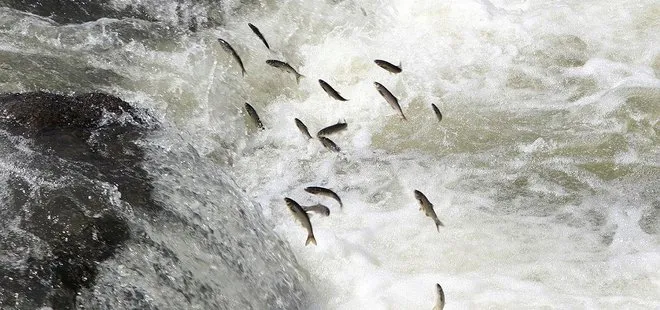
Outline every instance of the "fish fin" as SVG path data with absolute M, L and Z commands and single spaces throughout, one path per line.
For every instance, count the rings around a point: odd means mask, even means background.
M 300 78 L 305 77 L 304 75 L 299 74 L 297 75 L 296 76 L 296 80 L 297 84 L 299 84 Z
M 439 227 L 442 226 L 444 227 L 443 223 L 440 220 L 436 219 L 435 221 L 436 227 L 439 233 Z
M 244 69 L 242 69 L 242 76 L 244 77 L 246 73 L 246 70 Z
M 316 245 L 317 245 L 316 239 L 315 239 L 314 235 L 309 235 L 306 241 L 305 245 L 307 245 L 311 243 L 311 244 Z
M 403 113 L 401 115 L 403 120 L 406 121 L 407 121 L 407 119 Z
M 403 70 L 402 63 L 400 60 L 399 67 L 402 71 L 402 68 Z

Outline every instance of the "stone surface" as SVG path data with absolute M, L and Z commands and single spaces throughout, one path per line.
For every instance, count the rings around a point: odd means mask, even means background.
M 5 227 L 15 225 L 17 229 L 5 231 L 0 240 L 0 250 L 5 259 L 0 262 L 0 308 L 32 309 L 48 304 L 55 309 L 74 309 L 76 295 L 81 289 L 93 285 L 97 272 L 97 265 L 112 256 L 131 236 L 129 226 L 116 210 L 117 206 L 103 185 L 113 184 L 121 195 L 121 202 L 148 213 L 160 209 L 152 200 L 150 179 L 141 166 L 144 154 L 135 143 L 148 129 L 145 114 L 118 98 L 103 94 L 89 94 L 73 97 L 41 92 L 0 95 L 0 128 L 14 136 L 26 138 L 34 155 L 19 160 L 20 164 L 45 175 L 45 179 L 55 184 L 34 181 L 34 176 L 14 174 L 7 185 L 8 193 L 5 205 L 0 210 L 0 223 Z

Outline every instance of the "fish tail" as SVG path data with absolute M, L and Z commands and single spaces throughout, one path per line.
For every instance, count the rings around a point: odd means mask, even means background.
M 407 119 L 403 113 L 401 113 L 401 115 L 403 119 L 403 120 L 407 121 Z
M 313 234 L 309 234 L 305 244 L 306 245 L 310 244 L 317 245 L 317 243 L 315 238 Z
M 299 84 L 300 78 L 305 77 L 304 75 L 298 74 L 296 76 L 296 80 L 297 84 Z
M 436 227 L 439 233 L 439 227 L 442 226 L 444 227 L 443 223 L 438 219 L 434 219 Z

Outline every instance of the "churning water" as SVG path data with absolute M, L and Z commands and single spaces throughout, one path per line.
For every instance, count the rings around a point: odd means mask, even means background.
M 449 309 L 658 309 L 660 304 L 660 2 L 653 0 L 580 1 L 502 0 L 247 1 L 195 2 L 113 0 L 105 5 L 117 12 L 133 4 L 146 14 L 132 16 L 101 15 L 80 23 L 41 17 L 12 8 L 0 8 L 0 92 L 51 91 L 61 93 L 104 91 L 152 112 L 163 127 L 140 142 L 146 151 L 145 169 L 154 181 L 154 196 L 177 220 L 150 221 L 122 208 L 121 213 L 131 224 L 131 234 L 144 234 L 174 255 L 129 242 L 101 266 L 95 285 L 80 292 L 77 305 L 86 309 L 121 307 L 128 298 L 136 308 L 171 309 L 296 309 L 432 309 L 435 283 L 443 285 Z M 16 149 L 0 152 L 2 182 L 8 182 L 15 173 L 30 175 L 33 183 L 56 188 L 58 181 L 19 163 L 21 152 L 30 153 L 28 141 L 4 137 Z M 307 205 L 322 202 L 331 208 L 330 217 L 311 216 L 318 246 L 304 246 L 306 234 L 283 202 L 285 196 Z M 306 140 L 295 126 L 294 117 L 303 121 L 312 132 L 345 119 L 349 130 L 331 137 L 341 148 L 340 154 L 326 150 L 318 140 Z M 412 192 L 416 189 L 425 192 L 445 226 L 436 231 L 433 221 L 421 212 Z M 380 82 L 397 96 L 408 121 L 403 121 L 374 88 L 373 82 Z M 333 200 L 305 193 L 306 185 L 333 188 L 345 203 L 341 210 Z M 305 76 L 298 85 L 294 76 L 265 64 L 266 59 L 284 60 Z M 256 108 L 266 129 L 257 131 L 242 107 L 246 101 Z M 341 102 L 328 97 L 316 80 L 325 79 L 350 101 Z M 246 75 L 216 40 L 226 39 L 243 59 Z M 373 64 L 374 58 L 402 64 L 403 73 L 393 75 Z M 248 22 L 258 26 L 271 47 L 270 52 L 248 27 Z M 445 116 L 439 123 L 430 107 L 434 102 Z M 113 184 L 95 184 L 111 194 Z

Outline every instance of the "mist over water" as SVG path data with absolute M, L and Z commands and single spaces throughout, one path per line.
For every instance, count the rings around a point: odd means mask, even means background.
M 135 287 L 154 309 L 197 307 L 251 308 L 372 309 L 432 309 L 435 283 L 443 285 L 449 309 L 535 309 L 539 308 L 650 309 L 660 308 L 660 143 L 660 5 L 655 1 L 348 1 L 173 2 L 152 0 L 138 2 L 142 15 L 105 18 L 77 24 L 64 24 L 9 8 L 0 8 L 0 90 L 4 92 L 49 91 L 61 93 L 103 91 L 151 111 L 163 125 L 159 133 L 145 138 L 146 170 L 154 180 L 154 199 L 164 204 L 172 216 L 155 224 L 139 217 L 131 222 L 134 228 L 176 253 L 177 260 L 131 244 L 102 266 L 96 286 L 81 293 L 81 305 L 119 305 L 125 286 Z M 311 216 L 318 246 L 304 246 L 306 233 L 286 208 L 284 196 L 306 205 L 322 202 L 331 208 L 330 217 Z M 321 128 L 345 119 L 349 130 L 331 137 L 343 150 L 338 154 L 326 150 L 318 140 L 306 140 L 296 127 L 293 118 L 302 119 L 313 135 Z M 438 233 L 432 220 L 421 212 L 412 192 L 416 189 L 426 194 L 444 225 Z M 383 83 L 397 98 L 409 121 L 403 121 L 374 88 L 373 82 Z M 344 205 L 303 192 L 305 186 L 325 186 L 340 194 Z M 295 77 L 265 64 L 266 59 L 284 60 L 304 76 L 297 85 Z M 14 157 L 5 154 L 1 159 L 0 181 L 5 182 L 18 170 Z M 244 78 L 235 60 L 216 42 L 219 37 L 230 43 L 241 57 L 247 72 Z M 242 107 L 246 101 L 256 108 L 266 129 L 258 132 Z M 350 101 L 342 102 L 330 98 L 319 86 L 318 78 L 326 81 Z M 401 74 L 390 74 L 372 62 L 381 58 L 404 67 Z M 141 266 L 155 260 L 171 269 L 151 273 Z M 258 26 L 272 48 L 270 52 L 246 24 Z M 437 122 L 430 103 L 439 106 L 444 120 Z M 109 1 L 108 8 L 126 8 L 127 1 Z M 160 274 L 172 276 L 163 285 Z

